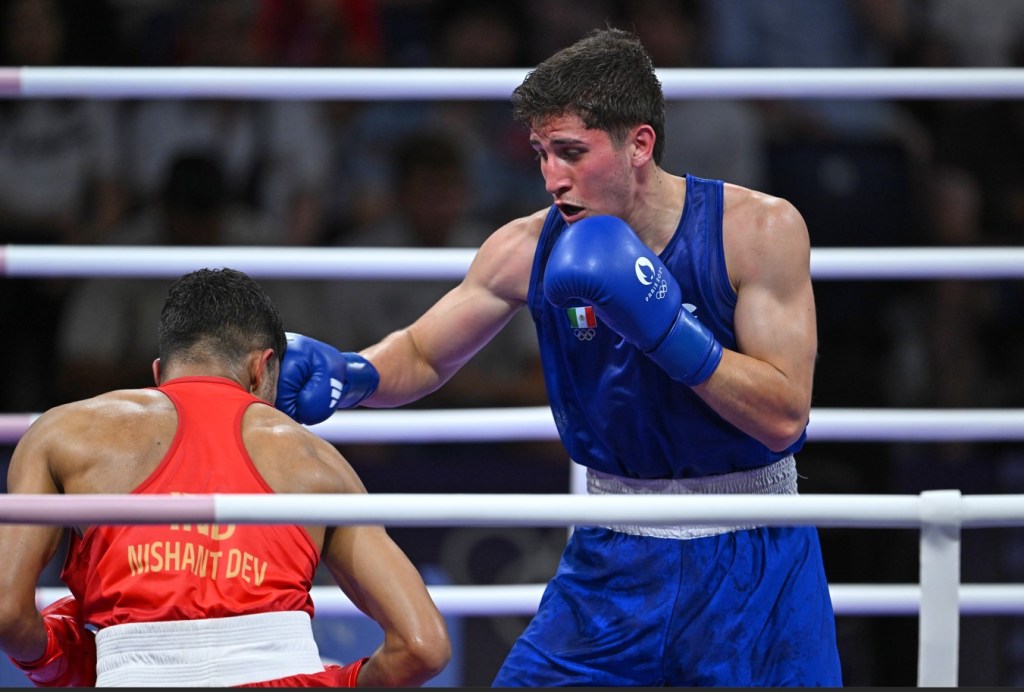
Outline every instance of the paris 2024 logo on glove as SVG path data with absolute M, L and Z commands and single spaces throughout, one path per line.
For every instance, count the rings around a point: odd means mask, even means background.
M 652 297 L 659 300 L 663 299 L 666 295 L 668 291 L 668 286 L 667 282 L 661 275 L 661 270 L 656 270 L 653 263 L 648 258 L 641 256 L 635 262 L 635 272 L 637 277 L 641 284 L 652 287 L 645 297 L 645 301 L 649 301 Z
M 664 298 L 668 291 L 668 285 L 666 281 L 659 276 L 652 262 L 648 258 L 641 256 L 635 261 L 635 272 L 640 283 L 646 286 L 650 286 L 656 282 L 658 283 L 648 294 L 644 300 L 648 300 L 652 297 L 659 300 Z M 697 309 L 695 305 L 688 303 L 682 303 L 683 306 L 689 313 L 694 314 Z

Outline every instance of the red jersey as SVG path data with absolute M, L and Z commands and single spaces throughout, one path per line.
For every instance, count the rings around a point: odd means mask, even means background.
M 314 616 L 310 590 L 320 554 L 304 527 L 293 525 L 172 525 L 92 526 L 80 538 L 74 531 L 61 577 L 82 606 L 86 622 L 100 627 L 128 623 L 214 618 L 279 611 L 305 611 Z M 267 405 L 228 379 L 213 377 L 178 378 L 156 388 L 171 399 L 177 410 L 178 426 L 169 451 L 154 472 L 132 492 L 136 494 L 256 494 L 273 492 L 257 471 L 243 444 L 241 430 L 242 416 L 250 405 Z

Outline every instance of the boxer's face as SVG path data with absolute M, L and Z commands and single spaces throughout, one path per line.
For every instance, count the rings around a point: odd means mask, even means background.
M 579 116 L 567 115 L 548 119 L 536 125 L 530 132 L 530 143 L 537 153 L 546 187 L 567 222 L 571 223 L 586 216 L 609 215 L 625 217 L 636 186 L 631 155 L 631 144 L 629 140 L 622 146 L 617 147 L 607 133 L 601 130 L 586 128 Z

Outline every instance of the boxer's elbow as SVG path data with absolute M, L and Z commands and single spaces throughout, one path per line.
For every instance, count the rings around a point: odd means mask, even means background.
M 777 415 L 773 416 L 766 420 L 767 424 L 758 437 L 761 442 L 772 451 L 778 452 L 786 449 L 799 440 L 808 423 L 808 412 L 804 409 L 794 409 L 790 411 L 779 411 Z
M 446 643 L 442 646 L 435 642 L 428 643 L 418 642 L 387 657 L 387 663 L 382 663 L 387 669 L 381 683 L 364 684 L 361 679 L 360 686 L 415 687 L 422 686 L 442 672 L 450 660 L 451 654 L 450 645 Z
M 429 636 L 421 636 L 407 641 L 405 653 L 411 669 L 418 671 L 419 684 L 435 677 L 443 671 L 450 661 L 452 653 L 450 640 L 443 619 Z
M 383 645 L 371 659 L 367 679 L 360 675 L 360 686 L 416 687 L 421 686 L 442 672 L 451 659 L 451 646 L 445 622 L 439 612 L 435 617 L 420 622 L 402 632 L 392 630 L 386 634 Z

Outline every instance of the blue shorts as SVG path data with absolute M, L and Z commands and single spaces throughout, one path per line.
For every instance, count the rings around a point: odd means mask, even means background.
M 823 568 L 817 531 L 814 527 L 765 527 L 687 540 L 635 536 L 600 528 L 577 528 L 567 543 L 557 573 L 545 590 L 537 613 L 514 645 L 492 684 L 497 687 L 598 686 L 819 686 L 838 687 L 842 685 L 833 611 Z

